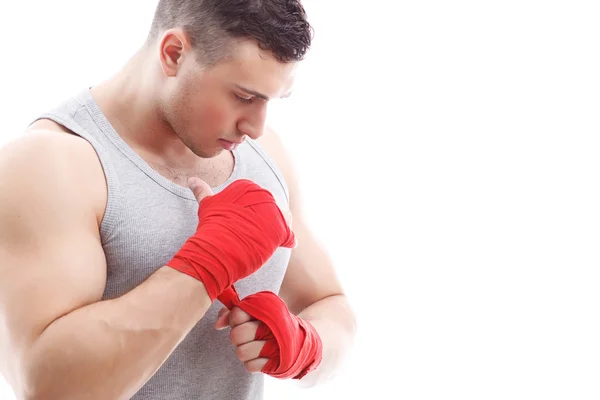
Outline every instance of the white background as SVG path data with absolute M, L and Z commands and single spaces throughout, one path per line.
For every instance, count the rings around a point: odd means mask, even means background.
M 267 399 L 345 399 L 355 395 L 362 399 L 600 399 L 600 296 L 599 291 L 600 179 L 600 14 L 592 1 L 400 1 L 304 0 L 316 33 L 313 50 L 303 66 L 294 96 L 273 108 L 269 118 L 288 144 L 300 172 L 313 225 L 329 248 L 360 321 L 355 348 L 336 381 L 307 393 L 291 383 L 268 380 Z M 3 1 L 0 9 L 1 67 L 0 76 L 0 143 L 18 136 L 33 117 L 82 88 L 114 74 L 143 40 L 156 2 L 110 0 L 87 2 L 69 0 L 16 2 Z M 12 400 L 9 388 L 0 384 L 0 397 Z

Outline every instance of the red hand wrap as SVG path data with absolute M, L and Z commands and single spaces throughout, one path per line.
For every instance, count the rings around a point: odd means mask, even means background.
M 214 195 L 205 198 L 200 202 L 198 211 L 199 221 L 196 233 L 191 236 L 167 265 L 191 276 L 203 282 L 209 295 L 212 300 L 237 281 L 250 275 L 264 265 L 278 247 L 295 247 L 295 236 L 287 224 L 283 215 L 271 193 L 249 180 L 242 179 L 233 182 L 222 191 Z
M 285 303 L 273 292 L 263 291 L 246 297 L 241 301 L 233 286 L 222 294 L 218 299 L 231 310 L 235 305 L 261 322 L 255 336 L 255 340 L 265 340 L 266 342 L 259 356 L 269 360 L 261 372 L 277 378 L 284 379 L 289 378 L 300 379 L 318 367 L 322 360 L 322 343 L 320 337 L 314 327 L 308 322 L 290 313 Z

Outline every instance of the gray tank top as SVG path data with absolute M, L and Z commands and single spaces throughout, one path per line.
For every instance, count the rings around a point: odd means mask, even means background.
M 66 127 L 89 142 L 96 151 L 104 171 L 107 183 L 108 199 L 105 215 L 101 225 L 101 239 L 107 262 L 107 281 L 103 299 L 110 299 L 123 295 L 141 283 L 159 268 L 167 263 L 190 235 L 195 232 L 198 221 L 197 213 L 198 205 L 190 189 L 176 184 L 154 171 L 116 132 L 87 89 L 48 112 L 38 117 L 52 120 Z M 222 303 L 215 301 L 204 317 L 174 351 L 158 371 L 132 399 L 139 400 L 220 400 L 224 399 L 253 400 L 263 399 L 264 374 L 249 374 L 242 363 L 236 358 L 234 348 L 229 340 L 229 331 L 216 331 L 213 326 Z M 256 141 L 248 139 L 234 150 L 235 163 L 233 173 L 225 183 L 212 189 L 217 193 L 237 178 L 248 178 L 269 190 L 280 204 L 288 205 L 288 192 L 281 172 Z M 263 290 L 278 292 L 290 257 L 290 249 L 280 248 L 260 270 L 235 285 L 241 297 Z

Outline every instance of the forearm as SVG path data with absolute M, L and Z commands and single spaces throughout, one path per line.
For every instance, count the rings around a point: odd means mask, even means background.
M 211 303 L 201 282 L 167 267 L 160 269 L 147 280 L 130 292 L 118 298 L 91 304 L 58 319 L 48 326 L 32 346 L 27 358 L 25 398 L 44 399 L 130 399 L 158 369 L 192 328 L 204 315 Z
M 345 296 L 341 295 L 326 298 L 315 303 L 303 310 L 298 316 L 304 320 L 311 323 L 319 335 L 323 345 L 323 358 L 321 363 L 317 369 L 303 378 L 300 383 L 306 386 L 313 386 L 332 377 L 337 371 L 342 364 L 352 345 L 356 331 L 356 323 L 355 316 Z

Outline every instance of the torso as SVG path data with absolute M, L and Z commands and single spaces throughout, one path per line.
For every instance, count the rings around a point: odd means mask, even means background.
M 233 168 L 234 157 L 228 152 L 187 169 L 165 167 L 153 153 L 144 154 L 124 141 L 110 125 L 89 92 L 87 89 L 54 109 L 43 114 L 37 122 L 31 125 L 29 130 L 45 130 L 71 134 L 79 140 L 87 141 L 97 152 L 76 150 L 79 156 L 80 175 L 93 178 L 85 181 L 84 190 L 87 200 L 102 209 L 99 228 L 99 235 L 106 264 L 106 281 L 102 300 L 118 299 L 142 283 L 157 270 L 166 264 L 197 229 L 199 205 L 190 191 L 181 185 L 187 176 L 199 176 L 213 186 L 216 193 L 224 189 L 226 184 L 234 179 L 250 179 L 270 191 L 278 203 L 288 206 L 288 192 L 285 180 L 272 159 L 268 157 L 267 150 L 250 140 L 239 146 L 234 153 L 239 164 Z M 201 398 L 209 400 L 227 398 L 257 400 L 262 398 L 264 377 L 259 374 L 249 374 L 237 357 L 226 332 L 214 330 L 214 325 L 220 306 L 216 302 L 173 352 L 161 367 L 133 398 L 167 400 Z M 291 255 L 291 249 L 279 248 L 263 267 L 250 276 L 236 283 L 236 288 L 241 297 L 266 290 L 277 293 L 282 286 Z M 85 171 L 95 168 L 94 174 Z

